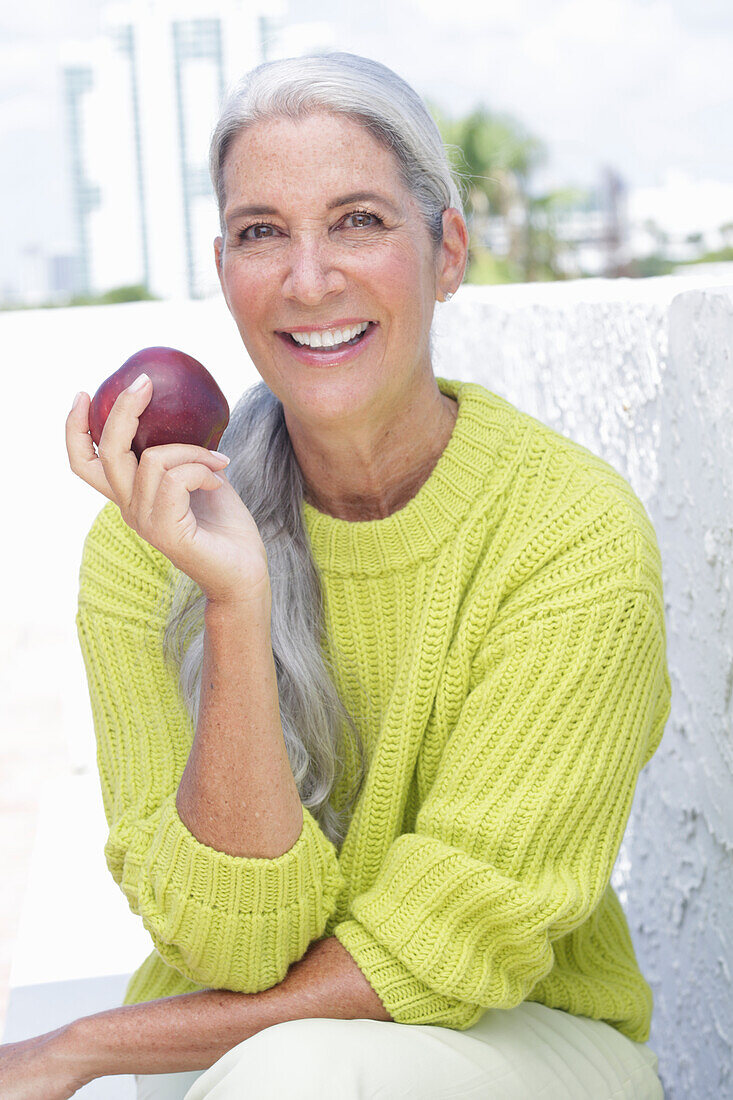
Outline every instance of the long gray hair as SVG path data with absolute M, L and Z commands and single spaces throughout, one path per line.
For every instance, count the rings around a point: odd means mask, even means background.
M 231 458 L 226 475 L 251 513 L 266 548 L 272 595 L 271 637 L 277 675 L 281 719 L 289 761 L 301 799 L 337 848 L 342 844 L 368 767 L 358 725 L 341 700 L 323 646 L 325 635 L 322 589 L 301 515 L 304 482 L 288 434 L 282 405 L 263 381 L 246 391 L 235 407 L 218 449 Z M 436 124 L 413 89 L 387 67 L 375 61 L 345 52 L 272 61 L 253 69 L 225 99 L 210 145 L 210 169 L 222 223 L 226 199 L 223 179 L 226 156 L 233 139 L 246 128 L 269 118 L 301 119 L 316 111 L 344 114 L 362 125 L 396 157 L 404 184 L 416 200 L 436 249 L 442 240 L 442 212 L 450 206 L 464 212 L 460 195 Z M 189 577 L 174 573 L 173 596 L 164 636 L 165 653 L 178 665 L 181 693 L 196 728 L 203 657 L 205 596 Z M 330 803 L 332 793 L 346 766 L 354 773 L 351 787 L 338 810 Z

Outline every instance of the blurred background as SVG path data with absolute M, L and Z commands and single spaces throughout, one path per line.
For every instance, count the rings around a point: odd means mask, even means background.
M 242 72 L 263 60 L 334 48 L 372 56 L 397 70 L 427 99 L 465 181 L 471 234 L 470 283 L 498 283 L 574 279 L 597 275 L 641 277 L 691 270 L 691 265 L 733 263 L 733 90 L 729 67 L 733 51 L 733 8 L 727 0 L 522 0 L 509 5 L 492 0 L 397 0 L 368 4 L 361 0 L 136 0 L 130 2 L 27 0 L 3 8 L 0 25 L 0 299 L 2 309 L 154 299 L 204 298 L 218 293 L 210 243 L 218 230 L 206 162 L 208 138 L 222 92 Z
M 180 347 L 210 368 L 231 404 L 258 378 L 220 296 L 211 247 L 219 228 L 207 168 L 208 138 L 225 88 L 261 60 L 339 49 L 376 58 L 397 71 L 426 99 L 463 179 L 471 243 L 467 283 L 449 305 L 436 307 L 437 374 L 475 379 L 607 459 L 627 476 L 652 516 L 662 546 L 675 707 L 661 748 L 641 782 L 615 876 L 656 1001 L 654 1047 L 659 1052 L 669 1100 L 712 1100 L 731 1095 L 731 920 L 733 654 L 730 631 L 733 492 L 730 422 L 733 392 L 733 251 L 733 7 L 728 0 L 342 0 L 23 0 L 0 9 L 0 332 L 4 389 L 3 590 L 0 642 L 0 1033 L 8 1004 L 6 1039 L 35 1033 L 119 1000 L 125 977 L 149 951 L 149 939 L 107 872 L 91 713 L 74 620 L 83 538 L 105 500 L 68 470 L 63 426 L 76 390 L 91 392 L 133 352 L 151 344 Z M 117 1078 L 87 1096 L 125 1098 Z

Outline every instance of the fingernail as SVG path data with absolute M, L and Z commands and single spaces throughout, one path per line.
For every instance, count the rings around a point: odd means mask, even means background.
M 149 376 L 142 372 L 128 388 L 128 392 L 136 392 L 143 388 L 146 382 L 149 381 Z
M 81 396 L 84 391 L 79 391 L 74 398 L 72 405 L 72 410 L 75 409 L 78 403 Z
M 209 453 L 213 456 L 221 461 L 225 464 L 229 464 L 230 458 L 220 452 L 214 450 L 210 450 Z

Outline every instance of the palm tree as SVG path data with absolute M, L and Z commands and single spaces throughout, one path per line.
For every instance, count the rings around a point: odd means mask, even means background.
M 498 217 L 504 223 L 508 240 L 507 261 L 527 274 L 527 246 L 529 206 L 528 181 L 533 171 L 546 160 L 546 148 L 541 141 L 529 133 L 511 116 L 493 113 L 483 106 L 477 107 L 466 117 L 454 120 L 445 116 L 431 103 L 430 107 L 455 167 L 464 182 L 466 193 L 466 214 L 471 225 L 474 248 L 485 244 L 491 217 Z

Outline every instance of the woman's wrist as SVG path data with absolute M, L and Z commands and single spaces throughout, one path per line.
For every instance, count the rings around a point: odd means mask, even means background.
M 266 625 L 269 630 L 272 601 L 269 580 L 256 590 L 248 593 L 246 597 L 234 596 L 224 599 L 207 598 L 204 611 L 205 625 L 210 628 L 236 620 L 242 622 Z
M 77 1090 L 98 1077 L 114 1071 L 100 1068 L 102 1062 L 94 1028 L 87 1026 L 95 1017 L 83 1017 L 63 1026 L 47 1035 L 47 1052 L 54 1066 L 54 1074 L 61 1080 L 73 1080 Z
M 261 550 L 262 558 L 252 565 L 247 576 L 230 588 L 213 593 L 204 589 L 206 597 L 206 611 L 218 612 L 224 614 L 240 614 L 256 613 L 265 606 L 269 612 L 271 605 L 271 585 L 267 562 L 266 551 L 263 544 Z

